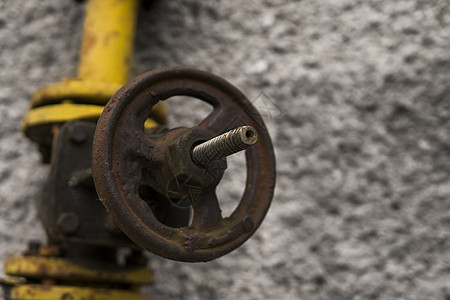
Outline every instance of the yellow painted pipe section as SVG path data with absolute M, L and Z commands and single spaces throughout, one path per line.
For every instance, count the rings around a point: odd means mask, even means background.
M 60 82 L 49 85 L 39 90 L 33 94 L 31 105 L 32 108 L 52 104 L 57 104 L 67 99 L 76 102 L 90 104 L 105 105 L 114 93 L 121 88 L 122 85 L 118 84 L 98 82 L 94 82 L 75 80 L 65 80 Z
M 25 117 L 22 124 L 22 129 L 27 133 L 27 128 L 47 124 L 62 123 L 75 120 L 90 121 L 97 121 L 103 110 L 104 106 L 83 104 L 64 103 L 62 104 L 48 105 L 35 108 L 29 111 Z M 147 119 L 144 125 L 147 128 L 158 126 L 158 123 L 152 119 Z M 164 106 L 161 107 L 165 110 Z
M 78 75 L 79 79 L 90 82 L 97 82 L 118 84 L 122 85 L 127 82 L 130 63 L 132 56 L 137 15 L 137 6 L 138 0 L 89 0 L 87 3 L 81 54 Z
M 67 80 L 50 85 L 37 91 L 33 96 L 31 103 L 32 111 L 36 108 L 41 106 L 58 104 L 65 101 L 69 100 L 74 103 L 98 105 L 105 105 L 116 91 L 121 88 L 121 85 L 108 83 L 92 82 L 73 80 Z M 150 115 L 151 118 L 158 123 L 163 124 L 166 122 L 167 114 L 167 110 L 163 102 L 158 102 L 153 108 Z M 30 125 L 34 125 L 35 123 L 26 122 Z M 68 119 L 67 121 L 74 120 L 72 119 Z
M 136 25 L 138 0 L 89 0 L 86 5 L 86 12 L 81 53 L 77 80 L 71 79 L 47 86 L 34 94 L 31 104 L 32 109 L 28 112 L 23 121 L 23 129 L 28 137 L 40 143 L 42 138 L 46 134 L 51 135 L 50 132 L 43 134 L 40 128 L 38 137 L 32 128 L 40 125 L 60 123 L 75 120 L 97 121 L 102 109 L 99 105 L 105 105 L 111 96 L 124 84 L 128 81 L 129 68 L 132 56 Z M 148 120 L 145 124 L 146 129 L 166 122 L 167 111 L 163 103 L 159 102 L 154 107 L 149 117 L 153 120 Z M 72 104 L 67 104 L 68 99 Z
M 126 284 L 136 286 L 147 285 L 154 281 L 152 272 L 145 267 L 135 267 L 119 266 L 92 261 L 82 260 L 73 260 L 66 258 L 31 256 L 14 256 L 6 259 L 4 266 L 5 273 L 10 276 L 43 279 L 55 279 L 67 282 L 113 283 Z
M 94 300 L 143 300 L 148 299 L 140 294 L 138 291 L 130 291 L 114 289 L 81 287 L 73 286 L 48 285 L 28 284 L 24 284 L 22 285 L 14 286 L 11 290 L 9 299 L 16 300 L 59 300 L 63 299 L 72 300 L 87 300 L 85 299 Z
M 22 126 L 24 131 L 29 127 L 31 127 L 46 124 L 61 123 L 74 120 L 95 121 L 98 119 L 102 112 L 104 107 L 97 105 L 76 104 L 69 103 L 49 105 L 35 108 L 29 111 L 25 117 Z

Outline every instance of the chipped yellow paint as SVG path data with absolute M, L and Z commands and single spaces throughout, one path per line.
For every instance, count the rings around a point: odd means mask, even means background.
M 42 279 L 54 279 L 65 282 L 80 282 L 103 283 L 109 283 L 128 284 L 133 286 L 137 286 L 149 284 L 153 281 L 153 273 L 144 266 L 121 266 L 80 259 L 77 260 L 73 259 L 53 257 L 29 256 L 14 256 L 6 259 L 4 266 L 5 275 L 18 277 Z
M 96 122 L 100 116 L 103 110 L 104 106 L 83 104 L 65 103 L 60 104 L 50 105 L 35 108 L 29 111 L 26 115 L 23 121 L 22 126 L 23 131 L 32 139 L 34 140 L 32 136 L 29 136 L 28 131 L 31 128 L 42 125 L 63 123 L 70 121 L 79 120 Z M 162 120 L 162 114 L 154 114 L 156 115 L 151 115 L 152 119 L 147 119 L 144 125 L 146 129 L 160 125 L 154 120 Z M 165 106 L 159 106 L 163 108 L 165 112 Z M 155 113 L 152 110 L 151 114 Z
M 76 80 L 64 80 L 64 81 L 50 85 L 37 91 L 33 96 L 31 103 L 31 107 L 34 108 L 47 105 L 52 105 L 67 102 L 67 98 L 73 103 L 100 105 L 105 105 L 121 86 L 117 84 L 92 82 Z M 153 108 L 151 114 L 152 119 L 153 119 L 160 124 L 164 124 L 166 122 L 167 110 L 165 106 L 162 102 L 158 102 Z
M 92 82 L 77 80 L 66 80 L 58 83 L 52 84 L 35 92 L 32 98 L 31 105 L 33 108 L 45 105 L 57 104 L 66 99 L 70 99 L 75 102 L 94 104 L 101 105 L 105 105 L 111 97 L 122 86 L 119 84 Z
M 26 284 L 13 286 L 10 293 L 11 300 L 87 300 L 85 299 L 94 300 L 149 300 L 137 291 L 99 288 L 81 287 L 73 286 L 49 285 Z
M 78 73 L 79 78 L 85 81 L 92 82 L 102 82 L 113 83 L 122 85 L 127 82 L 129 69 L 133 48 L 135 33 L 138 0 L 89 0 L 86 5 L 86 17 L 85 17 L 83 38 Z
M 64 104 L 49 105 L 35 108 L 29 111 L 25 117 L 22 125 L 24 132 L 29 127 L 47 124 L 61 123 L 73 120 L 97 121 L 103 110 L 103 106 L 82 104 L 62 103 Z

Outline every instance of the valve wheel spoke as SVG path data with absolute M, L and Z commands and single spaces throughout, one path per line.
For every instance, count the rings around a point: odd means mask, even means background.
M 194 214 L 191 226 L 199 230 L 207 230 L 219 226 L 222 219 L 221 211 L 215 190 L 212 189 L 205 191 L 198 190 L 193 192 L 191 202 L 193 208 Z
M 129 137 L 124 142 L 125 147 L 130 153 L 132 155 L 139 159 L 142 159 L 150 161 L 156 157 L 150 153 L 155 149 L 157 142 L 154 140 L 152 140 L 141 131 L 137 131 Z
M 204 119 L 197 125 L 201 128 L 208 130 L 215 135 L 218 135 L 227 131 L 235 128 L 239 126 L 246 125 L 244 119 L 240 117 L 241 112 L 236 108 L 232 105 L 224 105 L 220 104 L 215 106 L 212 112 Z

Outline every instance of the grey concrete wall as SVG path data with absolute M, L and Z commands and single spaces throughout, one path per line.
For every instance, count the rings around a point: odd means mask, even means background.
M 264 117 L 276 149 L 278 180 L 272 207 L 264 223 L 252 239 L 233 253 L 210 263 L 186 264 L 166 260 L 150 255 L 156 282 L 147 292 L 155 299 L 450 299 L 450 3 L 446 0 L 385 0 L 219 1 L 184 0 L 180 1 L 157 1 L 150 12 L 141 12 L 132 71 L 133 76 L 157 67 L 187 65 L 209 70 L 226 78 L 257 103 L 262 97 L 275 103 L 276 110 Z M 41 165 L 36 146 L 24 138 L 19 126 L 35 89 L 75 74 L 81 35 L 84 7 L 68 0 L 0 0 L 0 260 L 23 249 L 29 239 L 44 239 L 32 201 L 40 196 L 48 167 Z M 232 158 L 232 165 L 219 194 L 224 201 L 234 198 L 242 191 L 242 158 Z M 191 122 L 202 117 L 188 102 L 176 101 L 169 106 L 172 124 Z M 223 203 L 229 210 L 236 203 Z

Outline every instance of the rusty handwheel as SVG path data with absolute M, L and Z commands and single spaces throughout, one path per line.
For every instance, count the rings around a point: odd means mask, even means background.
M 135 242 L 146 250 L 169 259 L 192 262 L 213 260 L 237 248 L 253 234 L 264 218 L 272 200 L 275 182 L 275 158 L 270 138 L 260 115 L 245 96 L 235 87 L 223 79 L 207 72 L 189 68 L 177 67 L 148 72 L 127 83 L 108 102 L 98 122 L 94 139 L 93 156 L 93 175 L 98 196 L 121 229 Z M 226 167 L 226 158 L 215 159 L 206 165 L 202 165 L 192 159 L 192 150 L 198 145 L 239 126 L 252 126 L 257 133 L 258 141 L 246 150 L 247 179 L 245 191 L 237 207 L 229 217 L 222 217 L 215 189 Z M 197 126 L 190 128 L 179 128 L 153 133 L 145 132 L 144 123 L 154 105 L 173 96 L 188 96 L 197 98 L 213 105 L 213 111 Z M 164 201 L 169 198 L 172 206 L 191 206 L 194 213 L 190 221 L 176 225 L 167 224 L 154 204 Z

